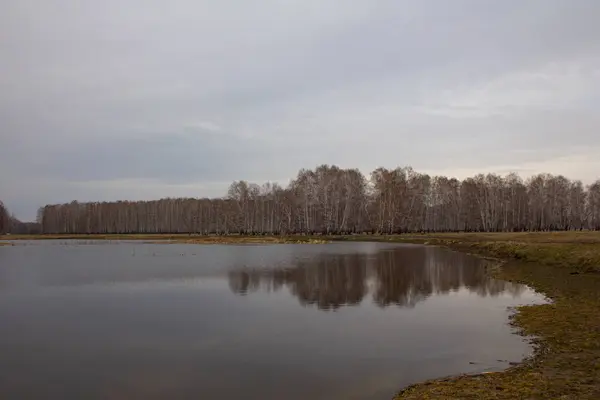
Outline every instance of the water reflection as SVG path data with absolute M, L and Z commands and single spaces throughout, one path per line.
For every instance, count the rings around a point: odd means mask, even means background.
M 373 301 L 382 308 L 392 305 L 403 307 L 412 307 L 434 294 L 445 294 L 463 289 L 483 297 L 507 293 L 517 296 L 523 293 L 526 288 L 522 285 L 491 279 L 486 274 L 486 269 L 492 266 L 491 262 L 437 248 L 417 247 L 404 247 L 400 249 L 378 251 L 374 254 L 357 253 L 347 254 L 333 254 L 329 253 L 315 254 L 309 257 L 290 260 L 288 265 L 278 267 L 250 268 L 241 268 L 230 271 L 228 275 L 230 288 L 235 294 L 244 295 L 260 290 L 267 291 L 277 291 L 284 287 L 297 298 L 302 306 L 315 306 L 321 310 L 334 310 L 344 306 L 350 306 L 360 304 L 370 292 Z
M 169 245 L 126 243 L 98 246 L 40 244 L 33 246 L 13 246 L 0 249 L 0 373 L 0 399 L 113 399 L 136 398 L 301 400 L 352 399 L 371 400 L 390 398 L 399 387 L 434 377 L 506 368 L 496 360 L 519 360 L 532 349 L 523 339 L 511 334 L 506 309 L 538 298 L 527 288 L 485 278 L 485 261 L 440 249 L 379 243 L 335 243 L 328 245 L 222 246 Z M 344 308 L 344 313 L 316 312 Z M 524 294 L 515 299 L 498 293 Z M 458 289 L 460 295 L 442 295 Z M 232 291 L 246 298 L 234 297 Z

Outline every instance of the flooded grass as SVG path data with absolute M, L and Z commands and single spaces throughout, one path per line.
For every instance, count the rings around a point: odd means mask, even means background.
M 534 357 L 504 372 L 438 379 L 409 386 L 397 395 L 395 399 L 600 399 L 600 232 L 570 232 L 565 233 L 541 233 L 412 235 L 346 238 L 352 240 L 375 240 L 425 243 L 443 246 L 470 253 L 508 260 L 502 267 L 490 272 L 496 277 L 507 280 L 526 284 L 549 297 L 553 301 L 549 304 L 518 307 L 510 322 L 523 334 L 535 337 L 536 350 Z

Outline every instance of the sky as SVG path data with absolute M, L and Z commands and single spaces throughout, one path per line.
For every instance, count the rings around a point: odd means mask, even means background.
M 479 173 L 519 173 L 523 178 L 543 171 L 590 183 L 600 177 L 600 2 L 596 0 L 418 0 L 254 0 L 102 0 L 3 0 L 0 8 L 0 199 L 21 220 L 34 220 L 38 206 L 73 201 L 139 200 L 169 197 L 222 197 L 233 180 L 287 183 L 301 169 L 328 163 L 369 173 L 378 167 L 412 166 L 416 171 L 464 178 Z

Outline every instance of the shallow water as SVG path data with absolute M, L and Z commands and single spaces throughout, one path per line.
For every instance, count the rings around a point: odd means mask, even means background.
M 337 243 L 325 245 L 201 245 L 118 242 L 37 241 L 0 248 L 0 399 L 161 399 L 166 398 L 189 399 L 388 399 L 402 386 L 425 379 L 452 374 L 501 369 L 529 354 L 532 348 L 508 326 L 509 307 L 543 300 L 525 286 L 487 278 L 485 272 L 489 262 L 440 248 L 376 243 Z

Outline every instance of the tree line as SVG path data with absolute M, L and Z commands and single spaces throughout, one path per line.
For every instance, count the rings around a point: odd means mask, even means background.
M 513 173 L 503 176 L 495 174 L 480 174 L 463 180 L 419 173 L 409 167 L 391 169 L 379 168 L 366 177 L 357 169 L 343 169 L 336 166 L 322 165 L 313 170 L 302 169 L 286 188 L 272 182 L 261 185 L 240 181 L 233 182 L 225 196 L 220 198 L 168 198 L 152 201 L 76 202 L 48 205 L 37 211 L 42 233 L 68 234 L 81 233 L 120 233 L 261 234 L 312 234 L 442 232 L 459 231 L 480 232 L 600 229 L 600 179 L 587 187 L 577 180 L 571 180 L 561 175 L 539 174 L 525 180 Z

